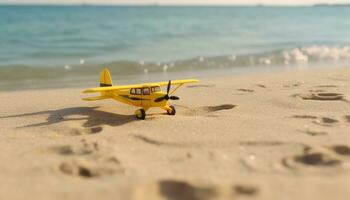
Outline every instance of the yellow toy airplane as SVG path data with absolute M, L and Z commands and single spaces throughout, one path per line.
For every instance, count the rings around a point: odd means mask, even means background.
M 99 92 L 100 96 L 95 97 L 83 98 L 83 100 L 90 101 L 100 100 L 107 99 L 113 99 L 120 102 L 134 106 L 140 107 L 142 108 L 135 111 L 135 115 L 137 119 L 145 119 L 147 110 L 152 107 L 158 107 L 167 111 L 168 115 L 175 115 L 176 112 L 175 107 L 169 104 L 167 100 L 179 100 L 179 97 L 172 95 L 175 91 L 183 85 L 187 83 L 193 83 L 199 81 L 194 79 L 181 80 L 177 80 L 166 82 L 160 82 L 148 83 L 132 85 L 112 86 L 112 81 L 109 70 L 105 68 L 101 73 L 100 82 L 100 87 L 96 88 L 91 88 L 82 92 L 87 93 L 92 93 Z M 167 93 L 161 92 L 161 86 L 167 86 Z M 175 89 L 170 92 L 171 85 L 178 85 Z

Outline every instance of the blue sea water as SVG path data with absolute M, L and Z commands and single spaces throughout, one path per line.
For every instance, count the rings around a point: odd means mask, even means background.
M 9 84 L 24 87 L 42 81 L 55 80 L 57 85 L 70 76 L 73 79 L 78 76 L 82 78 L 94 75 L 104 66 L 110 67 L 121 79 L 130 75 L 139 76 L 148 76 L 167 73 L 185 73 L 209 70 L 253 67 L 313 65 L 321 63 L 346 63 L 350 58 L 350 7 L 170 7 L 148 6 L 0 6 L 0 88 Z

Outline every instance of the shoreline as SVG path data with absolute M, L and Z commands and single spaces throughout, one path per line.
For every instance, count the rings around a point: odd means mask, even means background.
M 118 71 L 113 68 L 107 67 L 107 68 L 112 69 L 111 72 L 112 77 L 115 83 L 114 85 L 126 85 L 169 80 L 184 79 L 189 79 L 194 78 L 199 79 L 208 80 L 230 76 L 243 76 L 259 75 L 281 73 L 294 73 L 299 71 L 303 71 L 307 72 L 310 71 L 339 69 L 346 68 L 347 64 L 343 63 L 329 67 L 327 63 L 322 63 L 324 64 L 314 65 L 270 66 L 236 67 L 220 69 L 208 69 L 196 70 L 190 69 L 186 71 L 170 72 L 157 72 L 138 74 L 121 75 Z M 13 80 L 0 82 L 0 92 L 21 91 L 39 90 L 60 89 L 75 89 L 98 86 L 99 74 L 103 67 L 94 69 L 94 73 L 90 73 L 89 75 L 82 76 L 76 71 L 71 74 L 69 70 L 66 70 L 66 77 L 63 77 L 55 79 L 53 75 L 49 77 L 38 79 L 28 79 L 24 77 L 18 77 Z M 17 73 L 16 70 L 10 73 Z M 24 79 L 25 80 L 18 81 L 18 79 Z M 50 71 L 50 68 L 46 69 Z M 49 73 L 48 71 L 44 73 Z M 56 72 L 49 72 L 54 73 Z

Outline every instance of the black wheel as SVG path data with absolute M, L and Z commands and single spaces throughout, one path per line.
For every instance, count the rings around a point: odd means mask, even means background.
M 144 120 L 146 116 L 145 110 L 144 109 L 140 109 L 135 111 L 135 115 L 137 119 Z
M 175 115 L 176 114 L 176 110 L 174 106 L 170 105 L 172 106 L 168 106 L 172 109 L 171 110 L 167 110 L 167 114 L 170 115 Z

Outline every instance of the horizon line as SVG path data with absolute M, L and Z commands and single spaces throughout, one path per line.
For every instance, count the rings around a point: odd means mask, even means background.
M 7 3 L 3 2 L 5 3 L 0 3 L 0 6 L 154 6 L 167 7 L 165 6 L 184 7 L 197 7 L 195 6 L 202 7 L 210 6 L 217 7 L 221 7 L 225 6 L 232 7 L 306 7 L 329 6 L 350 6 L 350 3 L 320 3 L 300 4 L 277 4 L 261 3 L 255 4 L 223 3 L 161 3 L 157 2 L 149 3 L 139 3 L 133 2 L 125 3 L 121 2 L 115 3 L 87 3 L 83 2 L 79 3 L 78 2 L 74 3 L 34 3 L 36 2 L 30 3 Z
M 225 3 L 219 4 L 211 3 L 205 4 L 195 3 L 191 4 L 175 3 L 177 4 L 171 3 L 0 3 L 0 6 L 161 6 L 214 6 L 222 6 L 243 7 L 301 7 L 324 6 L 333 6 L 346 5 L 350 5 L 350 3 L 348 4 L 241 4 Z

